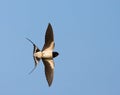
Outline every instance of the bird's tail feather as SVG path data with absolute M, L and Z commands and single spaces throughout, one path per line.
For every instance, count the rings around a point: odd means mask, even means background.
M 32 70 L 29 74 L 30 74 L 36 69 L 38 62 L 39 64 L 40 58 L 35 57 L 34 54 L 35 53 L 40 51 L 40 50 L 30 39 L 26 38 L 26 39 L 32 43 L 34 47 L 33 52 L 33 56 L 35 64 L 34 68 Z
M 27 74 L 31 74 L 36 68 L 36 65 L 35 67 Z
M 30 74 L 35 70 L 40 60 L 40 58 L 38 58 L 34 57 L 35 66 L 34 67 L 29 73 Z

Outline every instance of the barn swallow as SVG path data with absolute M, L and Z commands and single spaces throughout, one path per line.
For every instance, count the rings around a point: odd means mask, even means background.
M 45 71 L 46 79 L 50 88 L 51 85 L 53 80 L 54 72 L 54 62 L 53 58 L 57 57 L 59 54 L 58 52 L 53 51 L 54 47 L 55 47 L 54 36 L 52 27 L 50 23 L 49 23 L 46 31 L 45 38 L 45 42 L 42 50 L 39 49 L 30 39 L 26 38 L 26 39 L 32 43 L 34 48 L 33 51 L 33 56 L 35 64 L 34 68 L 33 69 L 30 73 L 32 73 L 34 71 L 38 64 L 41 59 L 42 59 L 45 69 Z

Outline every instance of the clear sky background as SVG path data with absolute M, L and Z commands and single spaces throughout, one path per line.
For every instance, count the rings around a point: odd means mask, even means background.
M 120 0 L 0 0 L 0 62 L 0 95 L 120 95 Z M 32 55 L 33 48 L 32 44 L 28 42 L 25 38 L 27 37 L 31 39 L 41 50 L 44 43 L 45 32 L 49 22 L 51 23 L 54 31 L 56 45 L 55 50 L 61 54 L 56 58 L 54 59 L 55 63 L 55 70 L 53 83 L 51 87 L 48 87 L 44 72 L 44 66 L 41 61 L 36 70 L 30 75 L 27 74 L 33 69 L 34 65 L 34 61 Z

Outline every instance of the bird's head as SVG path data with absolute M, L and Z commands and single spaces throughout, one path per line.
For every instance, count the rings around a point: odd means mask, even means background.
M 53 52 L 53 58 L 58 56 L 60 54 L 57 52 Z

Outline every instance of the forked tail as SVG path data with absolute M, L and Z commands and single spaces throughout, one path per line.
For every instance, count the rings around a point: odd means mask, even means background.
M 40 58 L 35 57 L 34 54 L 35 53 L 40 51 L 40 50 L 30 39 L 26 38 L 26 39 L 32 43 L 34 47 L 33 52 L 33 57 L 35 64 L 34 68 L 32 70 L 29 74 L 30 74 L 36 69 L 38 62 L 39 64 Z

